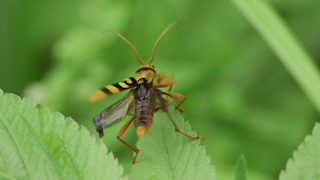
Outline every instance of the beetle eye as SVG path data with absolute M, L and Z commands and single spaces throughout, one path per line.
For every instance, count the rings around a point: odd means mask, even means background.
M 152 66 L 154 68 L 155 68 L 153 64 Z

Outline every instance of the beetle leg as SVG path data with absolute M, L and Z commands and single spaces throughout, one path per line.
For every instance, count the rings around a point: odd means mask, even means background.
M 181 112 L 183 112 L 179 107 L 185 100 L 185 96 L 182 95 L 177 93 L 171 92 L 162 92 L 162 94 L 164 94 L 173 98 L 181 100 L 183 100 L 174 108 Z
M 167 114 L 169 118 L 173 124 L 175 128 L 176 131 L 188 137 L 188 138 L 195 139 L 204 139 L 204 137 L 199 136 L 193 137 L 195 136 L 191 136 L 179 130 L 179 129 L 171 116 L 169 112 L 165 110 L 162 106 L 161 106 L 156 109 L 159 110 L 159 109 L 167 113 Z
M 122 141 L 121 137 L 127 129 L 134 119 L 134 117 L 133 117 L 122 127 L 117 136 L 117 140 L 118 139 L 127 146 L 133 151 L 136 153 L 135 158 L 134 156 L 133 164 L 135 164 L 136 160 L 139 150 L 137 148 L 133 148 L 133 147 L 123 140 Z

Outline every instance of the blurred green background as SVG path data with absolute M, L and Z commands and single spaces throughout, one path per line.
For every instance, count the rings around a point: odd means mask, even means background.
M 249 179 L 277 179 L 280 170 L 285 168 L 286 162 L 301 142 L 306 134 L 310 134 L 315 121 L 319 121 L 319 114 L 279 60 L 255 30 L 230 1 L 214 0 L 192 1 L 149 1 L 145 0 L 129 1 L 80 0 L 58 1 L 19 1 L 1 0 L 0 5 L 0 87 L 5 91 L 32 98 L 54 111 L 58 111 L 82 124 L 99 139 L 90 119 L 123 96 L 125 91 L 93 104 L 87 101 L 88 95 L 95 90 L 133 76 L 135 71 L 141 66 L 130 46 L 112 33 L 100 33 L 106 29 L 114 29 L 128 39 L 137 49 L 141 58 L 147 63 L 151 56 L 154 42 L 168 25 L 177 20 L 184 24 L 174 26 L 159 43 L 153 63 L 158 73 L 173 72 L 175 81 L 172 91 L 186 95 L 186 101 L 181 107 L 185 120 L 189 120 L 193 130 L 207 139 L 200 144 L 205 145 L 218 174 L 218 179 L 232 179 L 234 168 L 239 156 L 243 153 L 247 160 Z M 281 15 L 310 55 L 315 59 L 320 59 L 320 23 L 320 0 L 284 0 L 280 1 L 272 0 L 271 4 Z M 124 166 L 125 174 L 130 174 L 133 152 L 115 138 L 124 123 L 123 122 L 105 131 L 104 140 L 109 148 Z M 122 138 L 134 146 L 137 140 L 133 125 Z

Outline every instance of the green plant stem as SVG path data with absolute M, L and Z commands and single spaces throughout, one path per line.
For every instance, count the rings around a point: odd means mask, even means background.
M 316 67 L 315 63 L 300 44 L 286 25 L 278 14 L 271 5 L 264 0 L 231 0 L 234 4 L 244 15 L 248 20 L 257 30 L 269 45 L 274 52 L 282 62 L 287 69 L 298 83 L 303 90 L 309 98 L 311 102 L 315 105 L 316 109 L 320 112 L 320 76 L 319 71 Z

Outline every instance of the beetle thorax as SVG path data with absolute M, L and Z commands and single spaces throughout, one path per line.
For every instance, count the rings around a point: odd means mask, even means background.
M 156 72 L 153 66 L 151 65 L 144 65 L 140 67 L 136 72 L 134 76 L 135 79 L 137 80 L 138 84 L 141 84 L 142 82 L 138 80 L 142 79 L 146 79 L 148 81 L 156 75 Z

